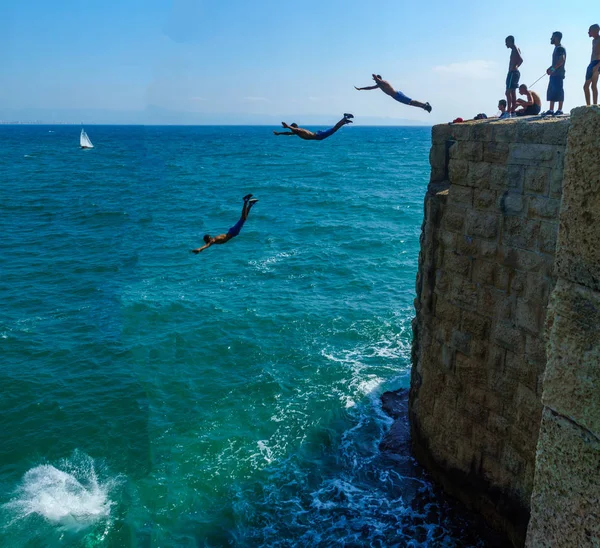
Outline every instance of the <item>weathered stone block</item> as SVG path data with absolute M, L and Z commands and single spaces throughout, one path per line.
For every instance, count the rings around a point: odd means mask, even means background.
M 551 275 L 553 267 L 553 262 L 552 258 L 544 254 L 506 246 L 500 246 L 499 253 L 502 257 L 502 264 L 517 270 L 540 272 L 546 275 Z
M 459 325 L 460 319 L 460 309 L 441 296 L 438 295 L 436 299 L 435 304 L 434 311 L 435 317 L 443 321 L 448 321 L 455 325 Z
M 461 278 L 454 278 L 451 283 L 451 287 L 448 291 L 448 299 L 456 305 L 464 308 L 468 310 L 475 310 L 477 307 L 477 303 L 478 293 L 477 286 L 469 281 Z
M 461 331 L 472 334 L 474 338 L 481 339 L 487 338 L 490 328 L 490 320 L 482 315 L 469 311 L 462 311 Z
M 554 286 L 554 279 L 549 277 L 544 272 L 529 272 L 526 274 L 525 289 L 523 296 L 528 300 L 542 303 L 546 306 L 551 292 Z
M 525 169 L 524 184 L 524 189 L 526 193 L 532 193 L 546 196 L 548 193 L 549 184 L 551 169 L 538 167 L 529 167 Z
M 507 162 L 510 150 L 508 143 L 490 142 L 484 143 L 483 156 L 483 161 L 488 163 L 495 164 L 499 164 L 503 165 Z
M 454 124 L 449 126 L 451 135 L 454 140 L 461 141 L 466 141 L 470 140 L 470 134 L 471 128 L 470 124 Z
M 563 119 L 557 120 L 549 120 L 542 124 L 544 131 L 542 138 L 536 142 L 541 142 L 552 145 L 559 145 L 566 146 L 567 142 L 567 137 L 570 125 L 569 120 Z
M 508 217 L 503 217 L 502 242 L 504 245 L 522 249 L 536 250 L 540 229 L 540 222 L 535 220 L 527 219 L 520 217 Z
M 451 347 L 464 354 L 468 356 L 470 352 L 470 344 L 472 337 L 471 333 L 466 333 L 455 329 L 452 332 L 450 341 Z
M 509 424 L 507 420 L 502 415 L 502 409 L 500 409 L 496 412 L 490 412 L 488 419 L 488 428 L 491 432 L 503 436 L 507 432 Z
M 430 179 L 430 183 L 435 184 L 443 181 L 447 179 L 447 175 L 446 170 L 445 168 L 433 167 L 431 168 Z
M 452 127 L 446 124 L 441 125 L 436 125 L 432 127 L 432 143 L 435 145 L 445 145 L 446 141 L 451 138 L 452 134 Z
M 478 284 L 494 286 L 494 275 L 496 266 L 494 262 L 482 260 L 475 260 L 473 264 L 472 277 L 472 281 Z
M 476 209 L 488 211 L 494 209 L 496 205 L 497 194 L 494 190 L 480 189 L 475 189 L 473 197 L 473 205 Z
M 450 158 L 454 160 L 467 160 L 475 162 L 480 162 L 483 158 L 483 143 L 475 141 L 460 141 L 452 145 L 449 150 Z
M 563 174 L 563 170 L 562 166 L 559 168 L 552 168 L 550 176 L 550 184 L 549 197 L 558 199 L 562 199 Z
M 530 121 L 523 123 L 519 123 L 517 127 L 517 139 L 518 143 L 531 144 L 548 143 L 543 138 L 546 124 L 541 121 L 533 122 L 535 121 Z M 566 144 L 566 138 L 562 145 Z
M 542 337 L 528 334 L 525 339 L 525 357 L 528 363 L 542 364 L 545 369 L 547 359 L 546 354 L 546 345 L 544 340 Z
M 487 142 L 492 141 L 492 136 L 493 126 L 488 122 L 482 122 L 478 123 L 474 123 L 471 128 L 470 139 L 474 141 Z
M 471 260 L 468 256 L 460 255 L 451 250 L 445 250 L 444 256 L 443 267 L 451 272 L 455 272 L 463 276 L 468 277 L 470 272 L 471 266 Z
M 523 216 L 525 213 L 525 198 L 521 193 L 513 192 L 506 190 L 501 196 L 499 202 L 500 209 L 504 215 L 510 215 Z
M 451 205 L 454 204 L 471 207 L 473 200 L 473 189 L 469 187 L 457 185 L 451 185 L 449 191 L 448 203 Z
M 525 460 L 521 456 L 518 450 L 511 444 L 507 444 L 504 449 L 504 455 L 503 453 L 502 463 L 506 469 L 514 475 L 520 475 L 521 471 L 525 466 Z
M 553 413 L 547 408 L 543 414 L 538 445 L 534 490 L 531 500 L 532 509 L 526 544 L 530 548 L 549 547 L 577 547 L 598 545 L 600 537 L 600 521 L 598 512 L 600 502 L 600 440 L 568 420 Z
M 501 143 L 513 143 L 518 141 L 517 136 L 517 123 L 504 124 L 500 124 L 496 123 L 493 128 L 492 138 L 494 142 Z
M 504 291 L 508 290 L 511 278 L 511 272 L 509 268 L 504 267 L 500 265 L 497 265 L 494 278 L 494 285 L 496 289 Z
M 523 188 L 523 169 L 521 166 L 499 165 L 492 165 L 491 167 L 489 185 L 491 189 L 503 192 L 507 190 L 514 192 L 522 192 Z
M 534 335 L 538 335 L 540 332 L 544 315 L 544 307 L 538 302 L 534 302 L 523 299 L 518 299 L 517 301 L 515 317 L 517 325 L 526 331 Z
M 451 184 L 460 185 L 466 185 L 467 181 L 467 177 L 469 165 L 468 161 L 464 160 L 457 160 L 451 159 L 449 163 L 449 179 Z
M 491 166 L 489 163 L 481 162 L 469 162 L 468 173 L 465 184 L 469 186 L 481 189 L 485 189 L 489 187 Z
M 466 233 L 471 236 L 487 239 L 493 239 L 497 237 L 498 233 L 498 216 L 492 213 L 488 213 L 471 210 L 467 214 L 467 220 Z
M 523 355 L 525 346 L 525 334 L 520 329 L 516 328 L 512 322 L 499 320 L 501 321 L 497 321 L 493 329 L 492 341 L 499 346 L 517 355 Z
M 509 269 L 513 272 L 510 280 L 509 287 L 509 294 L 516 296 L 520 296 L 524 294 L 527 286 L 527 273 L 523 272 L 514 272 L 512 268 Z
M 479 287 L 478 312 L 483 315 L 501 320 L 513 320 L 514 314 L 515 298 L 508 295 L 503 291 L 499 291 L 493 287 L 485 286 Z
M 457 253 L 467 256 L 474 257 L 479 254 L 479 240 L 467 235 L 457 235 L 456 247 Z
M 448 206 L 444 212 L 442 224 L 443 229 L 447 231 L 458 232 L 462 232 L 463 230 L 467 210 L 465 208 L 456 206 Z
M 429 158 L 431 167 L 440 169 L 445 171 L 446 165 L 446 144 L 441 144 L 435 145 L 435 144 L 431 146 Z
M 544 165 L 550 166 L 556 161 L 556 157 L 558 150 L 554 146 L 542 144 L 524 144 L 512 142 L 509 146 L 509 152 L 508 163 L 519 165 L 531 165 L 535 166 Z
M 550 222 L 542 222 L 540 226 L 539 241 L 539 250 L 545 253 L 553 255 L 555 254 L 558 231 L 558 223 Z
M 562 415 L 567 416 L 600 438 L 600 406 L 599 402 L 600 384 L 600 293 L 560 278 L 550 298 L 549 317 L 550 326 L 548 349 L 548 361 L 544 386 L 543 403 Z
M 528 202 L 529 200 L 528 214 L 530 217 L 548 219 L 558 219 L 558 215 L 560 207 L 560 200 L 556 199 L 547 198 L 539 196 L 530 196 Z
M 457 234 L 453 232 L 449 232 L 442 230 L 438 232 L 438 236 L 444 250 L 450 250 L 455 251 L 456 247 Z

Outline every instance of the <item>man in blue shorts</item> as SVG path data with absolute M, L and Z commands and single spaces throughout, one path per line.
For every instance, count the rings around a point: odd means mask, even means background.
M 598 104 L 598 90 L 597 86 L 600 68 L 600 25 L 594 24 L 589 28 L 588 35 L 593 39 L 592 44 L 592 50 L 591 61 L 586 71 L 586 81 L 584 85 L 584 90 L 587 106 Z M 593 94 L 593 104 L 590 100 L 590 86 Z
M 252 194 L 247 194 L 243 199 L 244 203 L 240 220 L 232 227 L 229 230 L 226 234 L 222 234 L 212 237 L 207 233 L 203 238 L 205 245 L 199 248 L 192 250 L 193 253 L 197 254 L 208 248 L 214 244 L 223 244 L 239 234 L 245 222 L 252 207 L 259 200 L 252 198 Z
M 299 128 L 297 124 L 292 122 L 291 126 L 284 122 L 281 123 L 283 127 L 290 130 L 289 132 L 282 132 L 272 131 L 276 135 L 296 135 L 305 140 L 315 140 L 320 141 L 325 139 L 337 131 L 342 127 L 347 124 L 353 123 L 351 118 L 355 117 L 351 114 L 345 113 L 343 118 L 333 127 L 326 130 L 321 130 L 313 132 L 303 128 Z
M 546 70 L 549 77 L 549 82 L 547 92 L 547 99 L 550 103 L 549 109 L 544 115 L 563 115 L 564 90 L 563 85 L 565 76 L 566 50 L 561 44 L 562 36 L 562 32 L 556 31 L 552 35 L 551 40 L 551 44 L 555 46 L 552 57 L 552 65 Z M 558 101 L 558 110 L 554 112 L 554 103 Z
M 432 108 L 429 102 L 423 103 L 412 99 L 408 97 L 400 91 L 394 89 L 389 82 L 383 80 L 380 75 L 372 74 L 372 77 L 376 84 L 377 85 L 360 88 L 355 86 L 355 89 L 360 91 L 365 90 L 381 89 L 386 94 L 390 96 L 394 99 L 403 104 L 416 107 L 421 108 L 430 113 Z
M 516 100 L 516 91 L 519 85 L 520 75 L 519 68 L 523 62 L 519 48 L 516 47 L 515 42 L 515 38 L 512 36 L 508 36 L 505 40 L 505 44 L 508 49 L 511 49 L 511 53 L 509 63 L 509 67 L 506 82 L 507 111 L 511 117 L 515 115 L 515 110 L 517 105 Z

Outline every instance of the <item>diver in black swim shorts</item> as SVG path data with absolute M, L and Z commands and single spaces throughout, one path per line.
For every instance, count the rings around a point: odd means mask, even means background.
M 505 40 L 505 44 L 507 48 L 511 49 L 508 72 L 506 80 L 506 87 L 507 109 L 509 116 L 514 116 L 516 107 L 516 90 L 519 85 L 520 76 L 519 67 L 522 65 L 523 61 L 519 48 L 515 44 L 515 38 L 512 36 L 508 36 Z
M 252 207 L 259 199 L 252 198 L 252 194 L 247 194 L 243 199 L 244 203 L 240 220 L 235 225 L 230 228 L 226 234 L 222 234 L 212 237 L 208 234 L 203 237 L 205 245 L 199 248 L 192 250 L 193 253 L 197 254 L 214 244 L 223 244 L 239 234 L 245 222 Z

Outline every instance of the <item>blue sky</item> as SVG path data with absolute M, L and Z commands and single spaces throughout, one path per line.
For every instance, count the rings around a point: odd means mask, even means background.
M 357 123 L 396 124 L 408 120 L 417 123 L 438 123 L 483 112 L 494 115 L 498 99 L 502 97 L 509 53 L 503 39 L 512 33 L 523 53 L 522 81 L 530 84 L 542 75 L 551 62 L 551 31 L 562 30 L 568 54 L 565 109 L 583 104 L 582 85 L 592 46 L 586 30 L 600 19 L 597 1 L 578 0 L 572 4 L 551 0 L 509 4 L 467 0 L 414 2 L 395 0 L 105 0 L 98 2 L 63 0 L 3 0 L 0 4 L 0 117 L 78 122 L 84 116 L 86 123 L 277 123 L 283 119 L 305 125 L 337 121 L 343 112 L 354 112 Z M 367 86 L 375 71 L 412 98 L 433 104 L 433 114 L 399 104 L 379 91 L 356 92 L 352 85 Z M 546 78 L 534 87 L 545 100 Z

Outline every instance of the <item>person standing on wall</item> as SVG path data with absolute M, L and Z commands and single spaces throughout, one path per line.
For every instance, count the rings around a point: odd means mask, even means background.
M 584 85 L 584 91 L 587 105 L 598 104 L 598 93 L 597 84 L 599 76 L 600 66 L 600 25 L 596 24 L 589 27 L 588 35 L 592 38 L 592 50 L 591 61 L 586 72 L 586 81 Z M 593 94 L 593 104 L 590 100 L 590 86 Z
M 520 50 L 515 44 L 515 40 L 514 36 L 510 35 L 505 40 L 506 47 L 511 50 L 508 73 L 507 75 L 506 84 L 507 111 L 510 117 L 515 116 L 516 102 L 516 91 L 519 85 L 520 76 L 519 67 L 522 65 L 523 61 Z
M 546 70 L 549 77 L 549 82 L 547 92 L 547 99 L 550 103 L 549 109 L 544 115 L 563 115 L 564 89 L 565 68 L 566 58 L 566 49 L 561 45 L 562 36 L 562 32 L 556 31 L 552 35 L 551 40 L 551 44 L 555 46 L 552 57 L 552 65 Z M 554 108 L 555 102 L 558 102 L 558 109 L 555 113 Z

